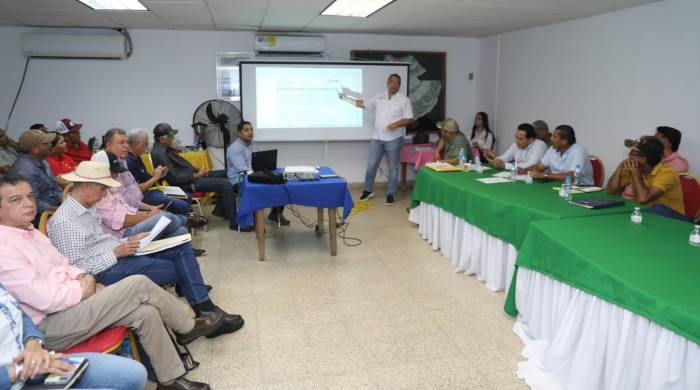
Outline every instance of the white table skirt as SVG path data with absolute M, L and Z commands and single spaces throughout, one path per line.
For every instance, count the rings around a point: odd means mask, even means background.
M 669 390 L 700 390 L 700 346 L 648 319 L 535 271 L 519 267 L 516 285 L 516 303 L 519 313 L 514 329 L 525 345 L 522 355 L 529 360 L 518 364 L 518 376 L 535 390 L 546 389 L 588 390 L 595 389 L 623 390 L 628 389 Z
M 476 227 L 438 207 L 427 203 L 422 203 L 410 211 L 409 220 L 419 225 L 419 234 L 431 243 L 434 250 L 440 250 L 442 255 L 449 259 L 455 268 L 455 272 L 462 272 L 468 274 L 475 274 L 478 280 L 485 281 L 488 288 L 495 291 L 507 290 L 512 278 L 517 252 L 512 245 L 488 234 Z

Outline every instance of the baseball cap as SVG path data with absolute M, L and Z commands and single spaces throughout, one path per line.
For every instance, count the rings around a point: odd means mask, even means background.
M 101 184 L 110 187 L 118 187 L 122 184 L 112 178 L 109 166 L 103 163 L 96 161 L 83 161 L 76 167 L 75 171 L 59 176 L 67 181 L 76 182 L 92 182 Z
M 96 153 L 91 157 L 91 161 L 99 162 L 108 166 L 111 172 L 116 173 L 122 173 L 127 171 L 128 169 L 122 166 L 120 162 L 118 157 L 113 153 L 106 150 L 103 150 Z
M 159 123 L 154 127 L 153 132 L 155 138 L 167 135 L 173 136 L 178 133 L 179 130 L 175 129 L 172 128 L 170 124 L 166 123 Z
M 445 120 L 437 123 L 437 125 L 438 129 L 447 131 L 448 132 L 460 132 L 459 127 L 457 121 L 452 118 L 446 118 Z
M 19 141 L 19 149 L 24 152 L 28 151 L 32 148 L 44 143 L 53 142 L 57 135 L 54 133 L 45 133 L 40 130 L 32 129 L 33 130 L 28 130 L 21 134 Z
M 72 120 L 65 118 L 67 119 L 62 119 L 57 123 L 56 128 L 56 132 L 63 135 L 69 133 L 76 132 L 80 130 L 82 126 L 82 124 L 76 124 L 71 121 Z

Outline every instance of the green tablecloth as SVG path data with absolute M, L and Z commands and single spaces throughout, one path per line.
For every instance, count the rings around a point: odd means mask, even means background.
M 632 225 L 627 215 L 611 215 L 589 218 L 541 221 L 532 224 L 517 257 L 517 265 L 539 272 L 645 317 L 695 342 L 700 344 L 700 248 L 690 246 L 687 241 L 693 225 L 683 222 L 646 213 L 642 225 Z M 515 297 L 515 274 L 505 305 L 506 312 L 516 316 Z
M 551 188 L 562 184 L 557 182 L 526 184 L 522 182 L 491 184 L 484 184 L 475 179 L 492 176 L 499 171 L 492 169 L 480 174 L 473 172 L 439 172 L 423 167 L 418 171 L 412 194 L 412 207 L 417 206 L 422 201 L 441 208 L 483 230 L 489 234 L 513 245 L 519 249 L 532 221 L 582 217 L 612 214 L 630 214 L 635 203 L 626 202 L 625 206 L 596 210 L 592 210 L 570 204 L 558 196 L 558 192 Z M 575 199 L 581 198 L 602 197 L 613 199 L 621 198 L 599 192 L 573 195 Z

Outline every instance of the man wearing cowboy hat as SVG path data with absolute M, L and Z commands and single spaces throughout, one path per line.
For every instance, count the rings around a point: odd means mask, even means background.
M 177 246 L 147 255 L 135 255 L 139 247 L 139 241 L 150 233 L 144 232 L 130 236 L 126 242 L 104 232 L 101 217 L 94 206 L 105 196 L 108 187 L 115 188 L 122 184 L 114 180 L 108 166 L 103 163 L 91 161 L 86 161 L 79 164 L 75 172 L 63 175 L 63 178 L 74 183 L 74 189 L 66 198 L 48 223 L 48 235 L 54 246 L 69 259 L 71 265 L 78 267 L 92 274 L 100 284 L 111 285 L 132 275 L 145 275 L 158 284 L 176 284 L 192 307 L 198 317 L 205 317 L 213 313 L 220 313 L 224 318 L 223 323 L 211 337 L 238 331 L 245 323 L 239 315 L 226 313 L 212 302 L 190 242 L 186 242 Z
M 207 384 L 187 381 L 182 362 L 163 324 L 175 330 L 178 342 L 183 345 L 217 331 L 224 320 L 219 313 L 202 319 L 192 319 L 187 306 L 144 276 L 133 276 L 107 287 L 96 282 L 94 277 L 81 268 L 70 265 L 68 259 L 59 252 L 44 235 L 30 225 L 37 211 L 31 188 L 27 182 L 15 177 L 0 179 L 0 282 L 15 298 L 45 336 L 45 342 L 48 349 L 64 350 L 81 342 L 112 326 L 125 326 L 134 329 L 155 371 L 159 389 L 210 389 Z M 87 189 L 97 198 L 106 186 L 115 184 L 106 166 L 101 167 L 79 166 L 75 172 L 81 182 L 76 187 Z M 123 243 L 127 249 L 138 245 L 138 240 Z M 90 211 L 86 209 L 82 217 L 90 217 Z
M 28 130 L 21 134 L 19 141 L 19 147 L 20 153 L 17 159 L 13 164 L 8 175 L 19 177 L 27 181 L 30 185 L 33 191 L 36 202 L 37 210 L 37 222 L 40 215 L 45 211 L 60 204 L 63 191 L 57 183 L 45 158 L 49 155 L 52 141 L 57 137 L 55 133 L 48 134 L 38 130 Z

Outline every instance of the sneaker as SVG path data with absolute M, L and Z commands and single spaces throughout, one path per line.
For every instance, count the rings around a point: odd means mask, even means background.
M 370 191 L 371 192 L 365 191 L 364 190 L 359 200 L 362 201 L 368 200 L 369 199 L 373 197 L 373 193 Z
M 393 206 L 394 204 L 394 196 L 392 195 L 387 195 L 385 204 L 388 206 Z

